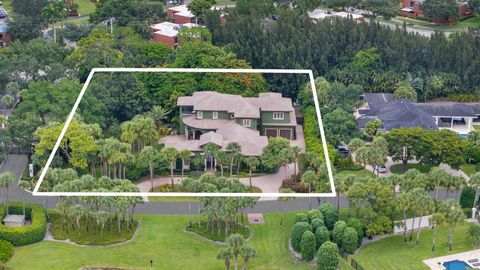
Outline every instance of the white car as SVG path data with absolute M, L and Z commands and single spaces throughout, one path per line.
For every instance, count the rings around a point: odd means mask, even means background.
M 378 170 L 379 173 L 387 173 L 387 170 L 385 166 L 381 166 L 383 167 L 379 167 Z

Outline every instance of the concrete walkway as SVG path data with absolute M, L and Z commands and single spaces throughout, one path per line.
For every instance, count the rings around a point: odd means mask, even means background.
M 289 164 L 287 166 L 286 175 L 285 172 L 285 168 L 282 166 L 276 173 L 262 176 L 252 177 L 252 185 L 257 187 L 261 189 L 265 193 L 275 193 L 279 192 L 282 182 L 286 177 L 291 177 L 294 173 L 294 164 Z M 153 179 L 153 183 L 154 187 L 156 187 L 165 184 L 170 184 L 172 179 L 168 176 Z M 137 186 L 141 192 L 149 192 L 151 189 L 151 180 L 146 180 L 137 184 Z M 261 197 L 259 201 L 277 200 L 277 197 Z M 250 184 L 249 177 L 245 178 L 240 178 L 240 182 L 246 185 Z M 174 184 L 181 184 L 181 178 L 175 175 L 174 180 Z M 144 197 L 144 201 L 148 201 L 148 198 Z

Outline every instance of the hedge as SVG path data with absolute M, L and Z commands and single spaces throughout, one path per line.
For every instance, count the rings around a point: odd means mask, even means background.
M 339 219 L 339 217 L 338 212 L 336 208 L 330 204 L 326 203 L 323 203 L 319 208 L 319 209 L 322 214 L 324 218 L 323 220 L 325 224 L 326 227 L 330 230 L 332 230 L 334 226 L 334 225 Z
M 312 231 L 315 233 L 317 228 L 322 227 L 324 227 L 325 226 L 323 220 L 316 218 L 317 219 L 313 219 L 310 223 L 312 227 Z
M 316 112 L 314 107 L 311 106 L 304 109 L 304 138 L 307 152 L 313 152 L 319 154 L 324 161 L 324 156 L 325 158 L 322 142 L 319 136 L 319 127 Z M 331 145 L 328 145 L 328 151 L 331 164 L 334 164 L 335 155 L 335 151 Z
M 316 245 L 317 249 L 324 243 L 328 241 L 330 241 L 330 234 L 328 230 L 325 226 L 321 226 L 323 227 L 318 227 L 315 232 Z
M 308 214 L 303 213 L 299 213 L 297 214 L 296 214 L 294 219 L 294 223 L 302 222 L 306 222 L 309 223 L 309 219 L 307 215 Z
M 357 248 L 358 246 L 358 238 L 357 233 L 355 229 L 350 227 L 347 227 L 343 233 L 341 244 L 342 248 L 346 253 L 353 254 Z
M 301 243 L 302 237 L 305 231 L 312 231 L 311 225 L 309 223 L 305 222 L 297 222 L 299 223 L 295 223 L 292 229 L 291 242 L 291 244 L 294 250 L 298 252 L 301 252 Z
M 0 239 L 10 242 L 15 246 L 20 246 L 32 244 L 43 240 L 45 236 L 47 224 L 45 212 L 44 208 L 40 204 L 24 203 L 26 219 L 31 220 L 31 224 L 21 227 L 8 227 L 0 223 Z M 9 202 L 9 214 L 23 214 L 23 202 Z M 0 207 L 0 216 L 2 221 L 6 214 L 7 214 L 4 207 Z
M 4 240 L 0 240 L 0 262 L 5 262 L 9 260 L 12 256 L 14 251 L 14 246 L 9 242 Z
M 323 221 L 324 218 L 322 213 L 321 213 L 319 209 L 314 209 L 307 212 L 308 219 L 309 224 L 310 223 L 315 219 L 319 219 Z
M 316 250 L 316 242 L 314 234 L 310 231 L 305 231 L 302 236 L 301 243 L 301 251 L 302 259 L 308 262 L 312 260 L 315 256 Z

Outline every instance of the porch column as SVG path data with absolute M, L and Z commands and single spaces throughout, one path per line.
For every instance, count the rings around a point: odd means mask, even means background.
M 215 160 L 215 159 L 212 155 L 212 168 L 214 172 L 216 171 Z
M 204 171 L 207 171 L 207 158 L 205 155 L 204 162 Z
M 453 128 L 453 120 L 454 118 L 452 116 L 451 120 L 451 124 L 450 128 Z

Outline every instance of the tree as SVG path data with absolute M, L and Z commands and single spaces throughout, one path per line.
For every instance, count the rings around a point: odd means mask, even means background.
M 55 23 L 60 20 L 65 18 L 67 15 L 67 6 L 64 0 L 56 0 L 52 2 L 51 2 L 46 6 L 42 9 L 42 16 L 53 24 L 53 30 L 54 34 L 53 38 L 54 42 L 56 42 L 56 38 L 57 36 Z
M 446 200 L 441 203 L 440 207 L 440 211 L 445 217 L 445 222 L 448 226 L 448 242 L 447 244 L 450 252 L 452 249 L 454 232 L 457 226 L 464 222 L 465 216 L 462 210 L 456 201 L 452 200 Z
M 361 221 L 355 218 L 350 218 L 347 222 L 347 226 L 356 230 L 358 240 L 357 247 L 360 246 L 363 240 L 364 234 L 365 236 L 364 230 L 364 226 Z
M 350 227 L 346 227 L 344 231 L 341 241 L 341 245 L 343 250 L 349 254 L 353 254 L 357 248 L 359 240 L 358 239 L 357 233 L 355 229 Z
M 96 8 L 94 13 L 90 14 L 90 22 L 97 24 L 102 22 L 112 17 L 116 19 L 115 23 L 121 26 L 130 25 L 137 28 L 145 24 L 137 25 L 140 22 L 144 22 L 148 25 L 155 21 L 164 17 L 163 3 L 152 1 L 124 0 L 108 0 L 97 3 Z
M 173 191 L 174 189 L 174 173 L 175 163 L 177 159 L 179 154 L 176 148 L 172 147 L 164 147 L 161 152 L 164 157 L 165 157 L 169 164 L 170 173 L 171 179 L 171 185 Z
M 248 245 L 243 245 L 240 251 L 240 253 L 243 258 L 242 270 L 247 270 L 248 262 L 249 264 L 250 259 L 255 257 L 257 256 L 257 252 L 256 248 L 253 247 Z
M 319 209 L 321 212 L 324 218 L 324 221 L 325 225 L 329 230 L 333 229 L 334 225 L 338 220 L 339 218 L 337 210 L 331 205 L 327 203 L 320 205 Z
M 424 131 L 420 128 L 400 128 L 396 129 L 393 129 L 388 132 L 384 136 L 388 143 L 388 149 L 389 153 L 392 157 L 393 161 L 402 161 L 403 166 L 405 172 L 407 169 L 407 164 L 409 160 L 415 159 L 420 160 L 423 155 L 423 149 L 426 149 L 428 147 L 426 142 L 422 139 L 424 135 Z
M 320 226 L 315 230 L 316 248 L 318 250 L 322 244 L 328 241 L 330 241 L 330 233 L 326 227 L 324 226 Z
M 478 0 L 469 0 L 468 3 L 469 8 L 474 12 L 475 12 L 475 13 L 480 11 L 480 1 Z
M 352 154 L 353 161 L 356 162 L 355 158 L 357 150 L 365 145 L 365 142 L 362 140 L 358 138 L 353 138 L 348 145 L 349 149 Z
M 187 6 L 188 9 L 195 15 L 196 23 L 198 23 L 198 18 L 203 18 L 203 17 L 207 11 L 208 12 L 210 9 L 216 2 L 215 0 L 192 0 Z
M 389 19 L 393 17 L 397 14 L 398 5 L 394 2 L 396 1 L 384 0 L 362 0 L 358 5 L 359 7 L 368 11 L 372 16 L 374 18 L 381 16 L 384 18 Z
M 404 240 L 407 241 L 407 227 L 406 223 L 408 211 L 412 209 L 413 207 L 413 202 L 414 198 L 412 197 L 412 193 L 408 192 L 402 192 L 395 198 L 396 200 L 397 207 L 402 210 L 403 214 L 403 223 L 402 225 L 404 229 L 403 236 L 404 234 Z
M 394 91 L 394 97 L 397 99 L 405 99 L 413 101 L 417 101 L 417 94 L 415 90 L 412 86 L 405 82 L 401 82 L 397 84 L 397 86 Z
M 467 232 L 468 236 L 472 239 L 474 249 L 480 245 L 480 226 L 477 224 L 472 224 L 474 223 L 470 224 Z
M 256 249 L 253 247 L 245 244 L 245 240 L 242 235 L 238 234 L 233 234 L 228 237 L 226 241 L 227 243 L 227 247 L 231 252 L 234 264 L 234 270 L 238 270 L 239 262 L 239 256 L 243 256 L 243 261 L 242 270 L 246 270 L 248 263 L 250 259 L 256 256 Z M 224 253 L 226 252 L 221 252 Z
M 7 171 L 0 174 L 0 186 L 2 189 L 2 193 L 5 194 L 4 203 L 7 213 L 8 213 L 8 203 L 9 187 L 16 179 L 16 175 L 12 172 Z
M 451 175 L 446 172 L 446 171 L 439 167 L 435 167 L 430 170 L 428 176 L 435 185 L 435 194 L 434 198 L 437 199 L 438 197 L 438 193 L 441 186 L 446 186 L 446 184 L 451 176 Z
M 332 241 L 341 247 L 343 237 L 345 230 L 347 227 L 346 222 L 344 221 L 337 221 L 335 224 L 331 234 Z
M 227 248 L 221 248 L 217 254 L 217 259 L 222 260 L 223 260 L 226 268 L 226 270 L 230 270 L 230 261 L 232 258 L 233 257 L 231 249 Z
M 319 178 L 317 174 L 313 171 L 312 170 L 308 170 L 302 175 L 301 180 L 301 181 L 303 184 L 308 186 L 308 192 L 311 193 L 312 187 L 313 186 L 314 188 L 317 183 L 318 185 L 319 179 Z M 309 197 L 309 209 L 311 209 L 311 197 Z
M 452 0 L 427 0 L 420 5 L 422 9 L 426 18 L 433 21 L 442 21 L 440 22 L 455 20 L 458 18 L 458 5 L 456 1 Z
M 249 181 L 250 189 L 252 189 L 253 188 L 252 183 L 252 173 L 260 164 L 260 160 L 256 157 L 247 157 L 245 160 L 245 162 L 247 165 L 249 169 Z
M 418 245 L 420 236 L 421 228 L 420 230 L 421 224 L 421 222 L 424 214 L 428 214 L 429 213 L 434 209 L 435 205 L 435 203 L 433 199 L 425 192 L 424 192 L 419 195 L 415 195 L 415 199 L 414 197 L 415 203 L 416 213 L 418 213 L 419 217 L 417 228 L 416 243 L 416 245 Z
M 434 213 L 429 219 L 429 223 L 432 228 L 433 232 L 432 237 L 432 251 L 435 251 L 436 239 L 437 229 L 438 231 L 438 226 L 439 226 L 443 224 L 445 220 L 445 216 L 441 213 Z
M 475 189 L 475 197 L 473 205 L 473 207 L 477 207 L 478 197 L 478 188 L 480 188 L 480 172 L 477 172 L 470 176 L 470 181 L 469 179 L 468 183 L 471 187 Z
M 281 197 L 280 195 L 279 200 L 283 201 L 284 205 L 284 208 L 281 216 L 280 225 L 284 224 L 283 223 L 284 217 L 284 213 L 287 212 L 287 205 L 289 201 L 293 199 L 293 197 L 285 196 Z M 292 189 L 288 188 L 281 188 L 279 192 L 282 193 L 294 193 L 294 191 Z
M 149 113 L 148 113 L 151 118 L 155 121 L 155 126 L 156 124 L 157 132 L 160 128 L 162 123 L 167 117 L 169 113 L 169 111 L 158 105 L 154 105 L 156 106 L 153 106 Z
M 315 235 L 310 231 L 305 231 L 302 236 L 301 241 L 301 251 L 302 259 L 308 262 L 312 260 L 314 258 L 316 250 L 316 244 Z
M 153 164 L 155 157 L 157 154 L 157 152 L 155 148 L 151 146 L 147 146 L 143 148 L 139 155 L 140 160 L 148 164 L 149 168 L 151 183 L 151 191 L 153 192 L 154 187 L 153 178 L 154 171 Z
M 378 130 L 382 125 L 381 119 L 377 118 L 376 119 L 367 123 L 366 122 L 365 129 L 365 133 L 370 136 L 372 137 L 375 136 Z
M 262 154 L 260 158 L 263 166 L 267 171 L 272 172 L 277 170 L 282 164 L 281 160 L 278 158 L 282 149 L 289 148 L 290 142 L 286 139 L 277 137 L 275 138 L 270 138 L 267 146 L 263 150 Z
M 236 142 L 230 142 L 227 144 L 226 151 L 230 156 L 230 177 L 232 177 L 233 171 L 234 162 L 239 155 L 241 155 L 241 146 Z
M 312 231 L 311 225 L 307 222 L 298 222 L 293 225 L 291 239 L 291 244 L 293 249 L 298 252 L 301 252 L 301 242 L 304 232 L 308 231 Z
M 338 145 L 342 142 L 349 142 L 352 138 L 359 137 L 360 133 L 354 115 L 348 112 L 341 108 L 338 108 L 333 111 L 324 115 L 323 118 L 324 125 L 326 138 L 329 143 L 333 145 Z
M 189 42 L 206 42 L 211 43 L 212 39 L 212 36 L 208 29 L 204 27 L 187 27 L 183 28 L 179 31 L 178 36 L 182 43 Z
M 185 164 L 187 160 L 189 160 L 192 154 L 192 152 L 190 150 L 186 149 L 179 151 L 179 156 L 182 161 L 182 167 L 181 178 L 183 181 L 184 174 Z
M 329 241 L 328 241 L 321 245 L 317 253 L 317 270 L 337 270 L 339 263 L 339 259 L 338 248 L 336 244 Z

